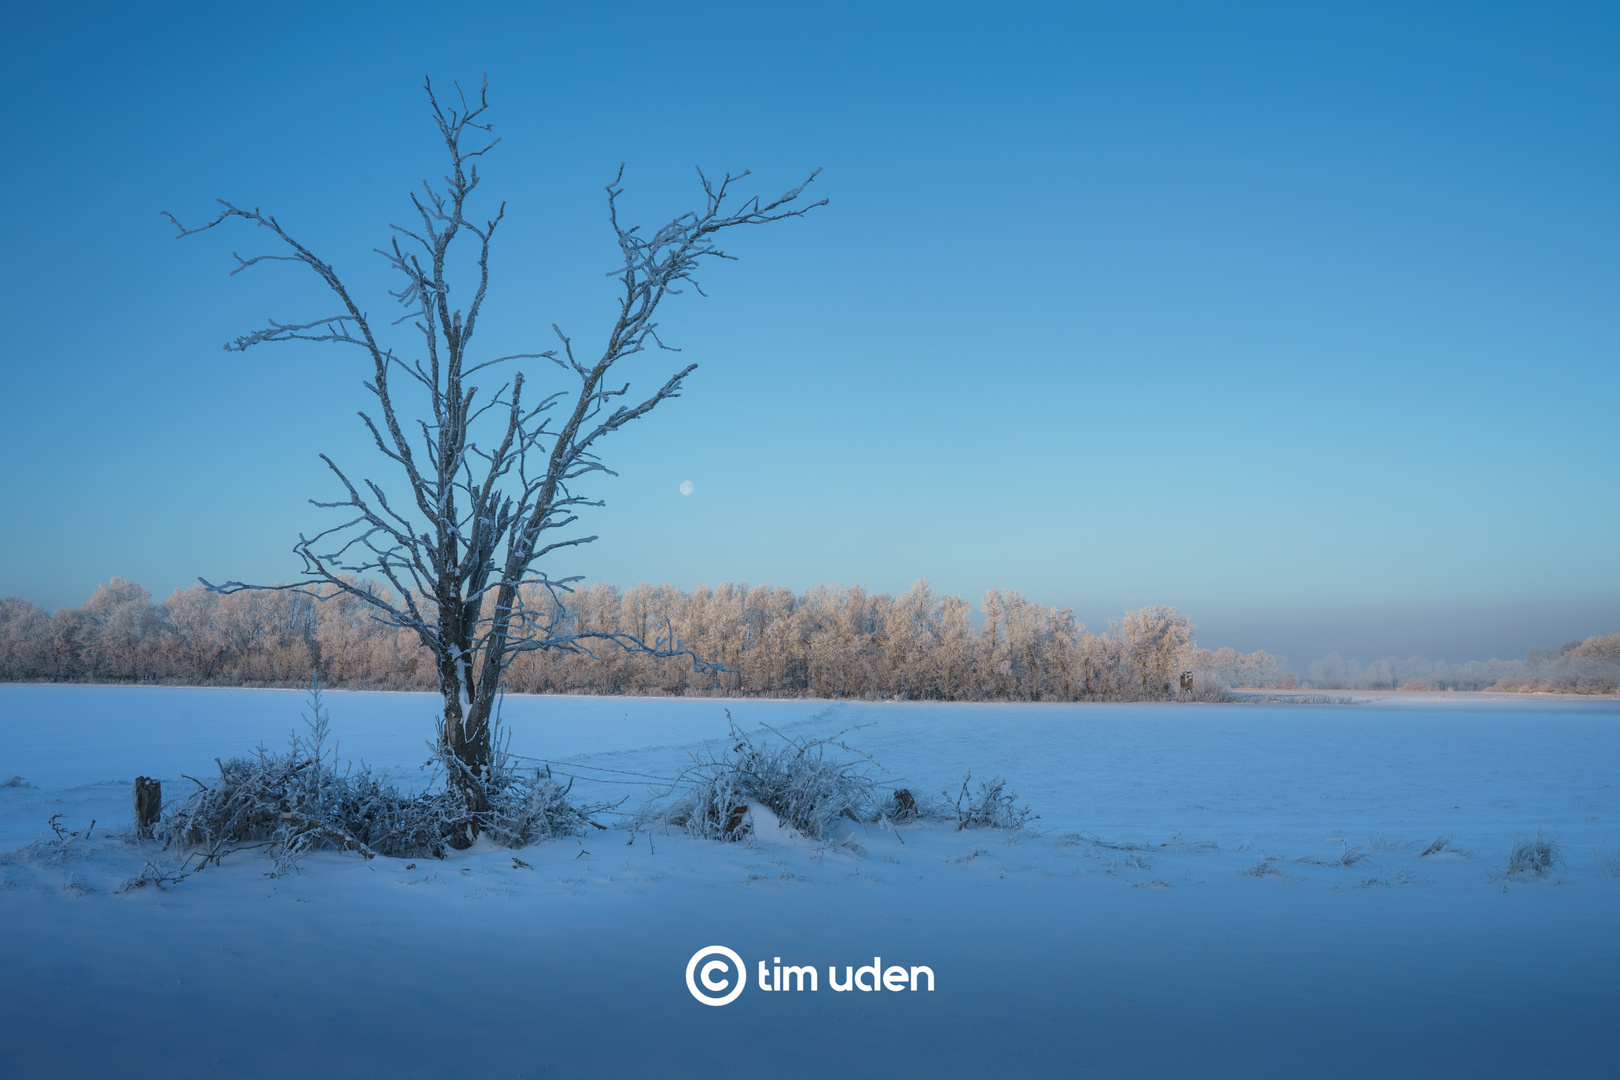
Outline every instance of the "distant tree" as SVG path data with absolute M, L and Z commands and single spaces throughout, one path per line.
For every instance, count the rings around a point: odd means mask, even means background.
M 171 645 L 172 665 L 175 674 L 192 681 L 206 682 L 214 678 L 227 651 L 227 643 L 218 629 L 219 596 L 199 586 L 186 589 L 176 589 L 164 606 L 174 635 Z
M 9 596 L 0 600 L 0 679 L 10 681 L 43 678 L 51 669 L 53 627 L 49 615 L 34 603 L 21 597 Z
M 100 586 L 81 609 L 94 628 L 87 649 L 92 673 L 98 678 L 117 681 L 141 679 L 154 646 L 164 629 L 164 613 L 152 603 L 150 593 L 137 583 L 121 577 L 114 577 Z
M 598 456 L 604 439 L 677 394 L 696 364 L 685 365 L 639 402 L 627 397 L 630 383 L 607 381 L 615 366 L 650 347 L 667 348 L 657 335 L 656 311 L 668 296 L 679 293 L 706 259 L 727 257 L 715 244 L 722 231 L 800 216 L 826 201 L 802 205 L 803 184 L 770 203 L 751 198 L 731 207 L 732 185 L 748 173 L 712 182 L 700 172 L 704 204 L 650 233 L 620 223 L 621 170 L 607 189 L 608 220 L 618 244 L 617 311 L 596 360 L 580 359 L 573 340 L 555 326 L 557 349 L 488 358 L 471 349 L 489 283 L 489 254 L 505 205 L 480 222 L 468 216 L 468 201 L 480 182 L 476 162 L 500 141 L 488 137 L 486 85 L 474 101 L 445 109 L 426 84 L 430 111 L 448 156 L 448 176 L 412 196 L 413 224 L 399 227 L 381 254 L 404 281 L 394 295 L 405 311 L 397 320 L 374 322 L 333 268 L 268 215 L 227 202 L 213 221 L 190 229 L 169 215 L 183 238 L 238 219 L 269 232 L 272 251 L 239 260 L 234 273 L 270 259 L 304 264 L 335 298 L 336 313 L 308 321 L 270 324 L 225 345 L 231 352 L 278 340 L 332 342 L 360 349 L 367 357 L 376 411 L 360 417 L 402 485 L 391 498 L 381 483 L 352 477 L 323 454 L 345 497 L 315 505 L 345 511 L 347 521 L 294 545 L 306 568 L 303 581 L 276 587 L 320 595 L 342 592 L 369 606 L 379 618 L 414 632 L 435 658 L 443 706 L 437 741 L 451 782 L 464 795 L 473 831 L 488 802 L 486 783 L 495 758 L 490 720 L 502 679 L 514 656 L 536 650 L 583 651 L 588 640 L 611 640 L 629 648 L 672 656 L 685 651 L 669 637 L 651 643 L 621 631 L 579 631 L 557 616 L 569 578 L 553 577 L 539 565 L 549 555 L 596 538 L 565 534 L 581 507 L 601 505 L 579 491 L 579 481 L 607 469 Z M 489 394 L 470 381 L 480 372 L 522 361 L 556 364 L 572 385 L 537 397 L 526 395 L 522 369 Z M 476 271 L 453 291 L 449 267 L 461 249 L 470 249 Z M 419 335 L 414 351 L 385 342 L 389 325 L 405 322 Z M 396 377 L 419 395 L 422 407 L 412 414 L 396 387 Z M 530 604 L 525 586 L 536 586 L 556 604 Z M 366 586 L 367 577 L 386 580 L 391 594 Z M 227 581 L 221 592 L 261 588 Z
M 1133 695 L 1148 699 L 1172 696 L 1174 682 L 1180 669 L 1195 645 L 1194 629 L 1189 619 L 1172 607 L 1150 606 L 1127 614 L 1114 625 L 1114 634 L 1120 654 L 1120 663 Z

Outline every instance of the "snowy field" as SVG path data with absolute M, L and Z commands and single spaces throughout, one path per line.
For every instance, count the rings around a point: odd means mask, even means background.
M 950 1076 L 1605 1076 L 1620 1072 L 1620 701 L 1395 694 L 1347 705 L 972 705 L 512 697 L 503 710 L 513 750 L 580 776 L 574 794 L 641 802 L 650 792 L 635 775 L 669 777 L 733 718 L 803 736 L 842 731 L 888 770 L 882 778 L 930 793 L 1000 774 L 1039 817 L 1021 834 L 931 824 L 855 830 L 842 847 L 818 845 L 761 826 L 753 843 L 727 845 L 622 828 L 515 852 L 483 847 L 437 862 L 317 854 L 281 878 L 258 852 L 242 851 L 166 890 L 114 891 L 160 853 L 128 839 L 132 777 L 158 775 L 170 803 L 216 771 L 213 759 L 284 744 L 304 705 L 299 692 L 0 685 L 0 773 L 25 782 L 0 788 L 0 1068 L 4 1076 Z M 328 700 L 341 757 L 387 768 L 409 784 L 427 756 L 435 699 L 417 694 L 331 693 Z M 749 988 L 724 1008 L 700 1005 L 685 986 L 687 958 L 718 943 L 750 963 Z M 873 962 L 932 968 L 936 990 L 832 992 L 824 977 Z M 1507 873 L 1512 843 L 1541 829 L 1562 844 L 1564 862 L 1545 877 Z M 753 983 L 755 963 L 816 966 L 819 990 L 764 992 Z M 51 815 L 68 831 L 98 822 L 90 838 L 41 845 Z

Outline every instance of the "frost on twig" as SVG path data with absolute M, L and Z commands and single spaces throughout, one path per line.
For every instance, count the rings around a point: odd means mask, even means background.
M 93 819 L 82 829 L 69 829 L 60 822 L 64 814 L 54 813 L 48 820 L 47 825 L 54 834 L 50 837 L 43 837 L 22 849 L 23 854 L 29 859 L 48 865 L 62 865 L 68 862 L 84 858 L 91 848 L 91 837 L 96 823 Z
M 958 823 L 958 830 L 985 827 L 1009 829 L 1020 829 L 1034 816 L 1028 806 L 1017 807 L 1015 795 L 1006 791 L 1006 781 L 998 776 L 979 784 L 977 794 L 970 794 L 969 787 L 971 776 L 971 771 L 964 774 L 961 790 L 953 803 Z

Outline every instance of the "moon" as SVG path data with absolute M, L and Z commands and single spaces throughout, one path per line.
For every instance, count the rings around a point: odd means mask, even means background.
M 687 496 L 691 495 L 694 489 L 694 484 L 689 480 L 685 480 L 679 486 L 679 491 L 683 496 Z

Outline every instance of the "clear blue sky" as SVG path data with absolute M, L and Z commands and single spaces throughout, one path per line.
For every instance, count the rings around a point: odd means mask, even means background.
M 1463 659 L 1620 628 L 1620 9 L 1613 5 L 685 5 L 388 5 L 7 6 L 3 43 L 0 397 L 0 592 L 73 605 L 115 573 L 163 595 L 197 577 L 273 580 L 294 574 L 291 541 L 323 520 L 303 500 L 332 492 L 316 453 L 364 464 L 359 356 L 314 345 L 225 354 L 220 343 L 263 322 L 325 313 L 328 302 L 291 268 L 226 276 L 247 230 L 176 241 L 159 211 L 202 220 L 217 195 L 272 211 L 385 310 L 379 245 L 414 183 L 441 170 L 419 83 L 488 77 L 500 146 L 487 162 L 485 191 L 509 201 L 483 340 L 490 352 L 547 347 L 553 320 L 585 344 L 604 333 L 613 253 L 601 188 L 624 160 L 629 214 L 653 224 L 695 203 L 694 167 L 750 169 L 769 195 L 822 166 L 823 211 L 736 239 L 736 256 L 665 313 L 666 335 L 700 366 L 687 391 L 612 447 L 596 546 L 550 568 L 614 582 L 848 583 L 895 591 L 924 575 L 948 593 L 1013 587 L 1095 622 L 1142 603 L 1175 603 L 1204 627 L 1203 643 L 1272 648 L 1302 662 L 1328 650 Z M 669 358 L 648 357 L 635 374 L 661 381 Z

